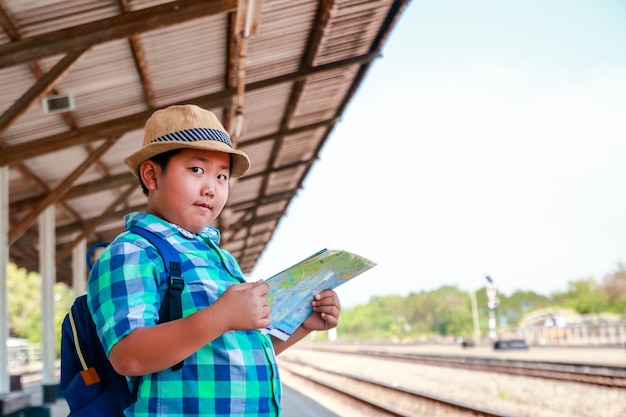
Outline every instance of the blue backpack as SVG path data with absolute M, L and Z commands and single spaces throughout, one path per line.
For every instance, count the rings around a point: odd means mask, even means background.
M 101 416 L 111 417 L 124 416 L 124 410 L 136 401 L 139 379 L 135 382 L 132 394 L 125 376 L 118 374 L 113 368 L 98 337 L 87 303 L 87 294 L 77 297 L 62 324 L 60 389 L 70 408 L 69 416 L 78 417 L 94 417 Z M 169 277 L 169 290 L 159 309 L 160 323 L 183 317 L 180 296 L 184 287 L 179 254 L 168 242 L 152 232 L 133 225 L 129 230 L 147 239 L 158 251 L 162 258 Z M 176 370 L 182 368 L 182 361 L 171 369 Z M 87 263 L 91 269 L 90 253 L 88 253 Z

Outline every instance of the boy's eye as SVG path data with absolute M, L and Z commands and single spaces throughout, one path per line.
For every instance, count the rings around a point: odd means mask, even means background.
M 218 177 L 219 180 L 224 181 L 228 180 L 228 179 L 227 175 L 223 174 L 219 174 Z
M 199 174 L 201 174 L 205 171 L 200 167 L 193 167 L 191 168 L 192 172 Z

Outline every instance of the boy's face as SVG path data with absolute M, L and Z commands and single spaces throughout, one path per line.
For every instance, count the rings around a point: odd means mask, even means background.
M 140 174 L 149 191 L 148 200 L 148 211 L 195 234 L 199 232 L 217 218 L 227 201 L 229 189 L 230 155 L 224 152 L 190 149 L 184 149 L 170 159 L 165 170 L 152 161 L 144 161 L 140 167 Z

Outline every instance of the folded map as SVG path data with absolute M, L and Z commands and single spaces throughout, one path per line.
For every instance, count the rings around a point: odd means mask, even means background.
M 279 273 L 265 280 L 270 287 L 268 295 L 268 304 L 272 307 L 271 324 L 266 330 L 272 335 L 282 340 L 287 340 L 293 333 L 312 312 L 311 302 L 316 294 L 328 289 L 333 289 L 377 265 L 373 262 L 356 254 L 341 250 L 324 249 L 316 253 Z

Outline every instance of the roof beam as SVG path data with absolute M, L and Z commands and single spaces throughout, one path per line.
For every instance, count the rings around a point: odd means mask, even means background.
M 0 45 L 0 68 L 28 62 L 46 57 L 64 53 L 76 49 L 84 48 L 107 42 L 126 38 L 146 32 L 208 16 L 226 13 L 234 11 L 237 5 L 237 0 L 178 0 L 164 4 L 123 14 L 76 26 Z
M 110 176 L 105 176 L 96 180 L 74 186 L 69 190 L 60 198 L 59 202 L 64 202 L 74 198 L 83 197 L 97 192 L 104 191 L 123 186 L 131 183 L 138 184 L 138 180 L 129 172 Z M 40 187 L 44 192 L 40 194 L 14 202 L 9 205 L 9 212 L 16 213 L 26 210 L 34 205 L 44 197 L 48 190 Z
M 315 57 L 318 53 L 323 35 L 329 24 L 333 8 L 335 4 L 335 0 L 321 0 L 318 7 L 316 15 L 308 41 L 300 63 L 300 71 L 306 71 L 313 66 Z M 285 136 L 284 132 L 288 129 L 304 89 L 306 79 L 301 79 L 293 83 L 290 96 L 281 121 L 280 134 L 276 137 L 269 157 L 268 166 L 273 167 L 280 151 L 283 146 Z M 266 194 L 269 187 L 270 179 L 270 175 L 263 176 L 260 192 L 262 196 Z M 300 188 L 303 180 L 306 176 L 311 165 L 310 164 L 298 182 L 298 188 Z M 248 239 L 244 244 L 244 251 L 248 246 Z M 253 214 L 252 222 L 256 219 L 256 214 Z M 322 140 L 320 146 L 326 140 Z M 317 155 L 319 149 L 314 153 Z M 332 127 L 326 130 L 329 132 Z
M 0 115 L 0 135 L 18 118 L 24 113 L 40 98 L 50 90 L 76 65 L 79 60 L 90 48 L 81 48 L 70 52 L 42 77 L 19 99 L 6 111 Z
M 104 218 L 102 215 L 94 218 L 84 219 L 83 221 L 71 223 L 57 227 L 55 233 L 58 240 L 62 240 L 66 236 L 81 232 L 91 224 L 96 223 L 100 225 L 109 223 L 106 220 L 117 221 L 130 212 L 145 210 L 146 203 L 108 213 Z M 230 207 L 235 211 L 246 210 L 257 206 L 260 204 L 269 204 L 275 202 L 292 198 L 299 190 L 290 190 L 272 195 L 261 197 L 263 198 L 243 201 Z M 28 246 L 34 244 L 30 237 L 23 237 L 19 242 L 24 246 Z M 130 189 L 135 190 L 136 186 L 130 186 Z M 111 205 L 115 207 L 119 206 L 119 203 Z M 37 238 L 33 235 L 32 239 Z
M 96 230 L 97 227 L 108 217 L 113 213 L 116 207 L 128 199 L 132 193 L 136 190 L 136 186 L 130 184 L 124 192 L 119 195 L 113 203 L 109 205 L 101 215 L 91 221 L 81 229 L 81 233 L 76 237 L 59 252 L 56 254 L 56 262 L 59 263 L 66 258 L 81 240 L 89 235 Z
M 123 186 L 130 183 L 138 184 L 138 180 L 129 172 L 121 174 L 106 176 L 96 180 L 74 186 L 69 190 L 60 198 L 59 202 L 64 202 L 71 199 L 83 197 L 87 195 Z M 46 192 L 11 203 L 8 210 L 12 213 L 18 213 L 27 209 L 38 203 L 41 199 L 45 197 L 47 190 L 43 190 Z M 323 127 L 329 127 L 334 125 L 339 120 L 336 118 L 302 126 L 285 131 L 284 135 L 295 135 L 310 130 L 314 130 Z M 245 145 L 250 145 L 274 139 L 277 134 L 269 134 L 258 137 L 246 142 Z M 268 175 L 268 171 L 261 172 L 247 175 L 238 181 L 241 182 L 260 176 Z M 297 162 L 297 165 L 311 163 L 312 161 Z M 295 164 L 291 164 L 287 166 L 279 168 L 291 168 Z
M 114 120 L 104 122 L 20 144 L 6 147 L 0 154 L 0 166 L 12 163 L 20 162 L 26 159 L 39 156 L 69 147 L 96 141 L 108 136 L 122 135 L 129 131 L 141 129 L 155 109 L 138 113 Z M 322 72 L 334 70 L 346 66 L 367 64 L 380 56 L 378 52 L 359 56 L 264 80 L 252 83 L 246 86 L 246 91 L 252 91 L 283 83 L 294 82 Z M 236 89 L 229 88 L 219 92 L 189 100 L 190 103 L 199 105 L 208 108 L 222 107 L 230 105 L 232 97 L 236 94 Z M 242 147 L 247 142 L 242 142 Z
M 120 136 L 116 137 L 111 137 L 94 152 L 87 157 L 88 158 L 66 178 L 61 183 L 57 188 L 48 194 L 32 209 L 30 213 L 15 226 L 9 233 L 9 244 L 13 243 L 36 221 L 39 216 L 49 205 L 54 204 L 70 189 L 73 183 L 107 151 L 116 143 Z
M 306 71 L 313 66 L 314 59 L 318 52 L 324 32 L 328 25 L 335 0 L 322 0 L 319 5 L 316 16 L 308 42 L 300 64 L 300 71 Z M 281 123 L 280 132 L 285 132 L 288 128 L 301 96 L 305 83 L 306 79 L 300 79 L 293 84 L 292 89 Z M 276 137 L 267 166 L 274 166 L 279 152 L 283 145 L 285 135 L 281 134 Z M 261 186 L 261 193 L 265 194 L 269 186 L 270 176 L 264 176 Z
M 147 75 L 147 70 L 143 51 L 136 35 L 131 35 L 128 39 L 128 43 L 131 50 L 132 56 L 143 90 L 145 100 L 147 105 L 151 107 L 155 107 L 156 103 L 153 86 Z M 118 0 L 119 7 L 122 13 L 131 13 L 131 7 L 128 0 Z

